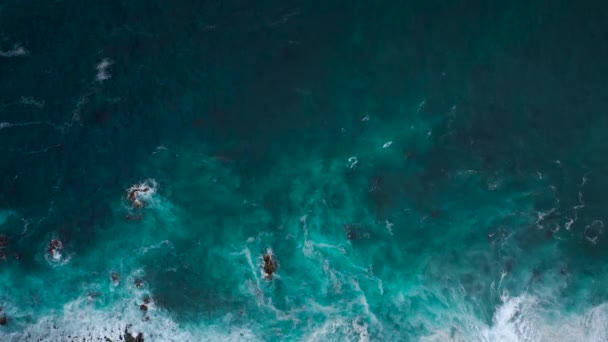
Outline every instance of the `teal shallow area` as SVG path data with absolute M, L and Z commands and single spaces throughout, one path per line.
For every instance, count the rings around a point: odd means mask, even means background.
M 8 323 L 0 326 L 1 341 L 120 341 L 126 330 L 152 341 L 608 341 L 608 239 L 606 230 L 608 131 L 608 9 L 605 5 L 555 1 L 347 1 L 60 1 L 0 1 L 0 305 Z M 151 186 L 140 211 L 132 208 L 126 197 L 129 187 L 143 182 Z M 273 280 L 264 278 L 262 254 L 273 253 L 279 266 Z M 61 239 L 64 248 L 55 260 L 46 249 L 52 239 Z

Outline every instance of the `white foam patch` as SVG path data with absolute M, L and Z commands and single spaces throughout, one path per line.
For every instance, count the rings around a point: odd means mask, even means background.
M 588 341 L 592 342 L 608 341 L 608 302 L 595 307 L 580 315 L 565 315 L 560 312 L 553 312 L 549 316 L 543 309 L 536 298 L 528 295 L 523 295 L 508 299 L 496 309 L 490 326 L 468 314 L 441 320 L 442 328 L 438 329 L 431 334 L 422 338 L 421 341 L 453 341 L 492 342 L 496 341 L 509 342 L 556 341 L 573 342 Z
M 43 100 L 38 100 L 33 97 L 28 97 L 22 96 L 19 101 L 21 104 L 26 105 L 32 106 L 38 108 L 38 109 L 42 109 L 44 107 L 45 103 L 45 101 Z
M 144 315 L 139 308 L 137 301 L 125 300 L 110 308 L 103 310 L 97 309 L 90 297 L 84 297 L 68 303 L 58 313 L 40 318 L 33 323 L 29 322 L 26 315 L 19 317 L 17 313 L 10 311 L 10 325 L 17 324 L 21 321 L 23 325 L 12 331 L 0 330 L 0 340 L 9 342 L 26 341 L 55 342 L 70 341 L 88 342 L 107 341 L 106 338 L 115 341 L 124 341 L 125 328 L 130 325 L 128 330 L 133 337 L 142 332 L 145 342 L 164 341 L 260 341 L 251 330 L 232 325 L 227 329 L 212 325 L 202 326 L 181 326 L 167 316 L 165 312 L 158 310 L 149 310 L 146 314 L 150 319 L 145 320 Z
M 112 61 L 106 58 L 104 58 L 96 67 L 97 73 L 96 77 L 96 81 L 101 83 L 102 82 L 107 80 L 111 78 L 111 75 L 108 70 L 109 68 L 113 63 Z
M 45 248 L 44 255 L 44 259 L 48 262 L 50 266 L 55 267 L 63 266 L 68 264 L 72 258 L 73 254 L 66 251 L 63 245 L 60 249 L 54 250 L 50 254 Z
M 482 331 L 482 335 L 488 341 L 535 341 L 539 339 L 536 335 L 535 323 L 536 317 L 533 317 L 531 311 L 536 302 L 533 298 L 528 298 L 523 296 L 513 298 L 506 301 L 503 305 L 499 306 L 493 317 L 493 325 Z
M 351 283 L 356 290 L 360 293 L 359 299 L 360 301 L 360 305 L 363 307 L 365 315 L 370 318 L 372 323 L 373 323 L 381 328 L 382 326 L 378 323 L 380 323 L 376 316 L 371 310 L 364 292 L 360 287 L 359 283 L 353 278 L 352 280 L 351 278 Z
M 335 294 L 341 294 L 342 292 L 342 284 L 338 278 L 335 271 L 330 267 L 330 265 L 329 260 L 323 260 L 322 265 L 323 270 L 329 277 L 329 279 L 332 285 L 332 292 Z
M 417 112 L 415 113 L 419 114 L 424 108 L 426 104 L 426 99 L 423 99 L 419 104 L 417 108 Z
M 24 47 L 19 44 L 15 44 L 11 49 L 7 50 L 0 50 L 0 57 L 10 58 L 13 57 L 23 57 L 29 55 L 29 53 Z
M 348 160 L 347 164 L 346 164 L 348 168 L 353 169 L 357 166 L 358 162 L 358 160 L 356 156 L 352 156 L 348 158 Z
M 168 148 L 167 147 L 163 145 L 158 145 L 160 146 L 157 146 L 152 154 L 156 154 L 166 150 L 168 150 Z
M 34 125 L 47 125 L 52 127 L 60 131 L 62 130 L 62 127 L 56 125 L 51 122 L 43 121 L 34 121 L 30 122 L 14 123 L 4 122 L 0 122 L 0 130 L 7 128 L 20 127 Z
M 159 243 L 147 246 L 144 246 L 138 249 L 137 252 L 138 255 L 143 255 L 147 253 L 151 250 L 159 249 L 164 248 L 174 249 L 174 247 L 170 240 L 164 240 L 160 242 Z
M 256 291 L 259 290 L 260 286 L 260 278 L 258 274 L 258 270 L 259 270 L 254 264 L 251 252 L 248 247 L 245 247 L 241 253 L 245 256 L 248 264 L 252 273 L 254 276 L 256 283 Z
M 147 179 L 143 181 L 133 185 L 127 190 L 127 194 L 133 192 L 136 200 L 140 201 L 146 207 L 161 208 L 163 207 L 159 199 L 156 195 L 158 186 L 157 182 L 153 179 Z M 147 191 L 138 191 L 136 190 L 147 188 Z
M 326 342 L 351 341 L 366 342 L 370 341 L 368 325 L 365 321 L 360 318 L 350 319 L 340 317 L 328 320 L 319 328 L 302 339 L 303 341 L 310 342 Z

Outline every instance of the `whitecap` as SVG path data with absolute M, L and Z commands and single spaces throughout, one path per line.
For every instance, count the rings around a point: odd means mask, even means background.
M 566 314 L 557 311 L 547 314 L 547 308 L 542 308 L 538 299 L 533 296 L 524 294 L 519 296 L 508 298 L 497 307 L 492 319 L 492 323 L 488 324 L 477 318 L 470 312 L 458 312 L 452 308 L 450 317 L 444 317 L 438 322 L 428 324 L 436 328 L 432 333 L 419 339 L 423 341 L 454 341 L 491 342 L 498 341 L 505 342 L 560 341 L 575 342 L 582 341 L 599 342 L 608 340 L 608 303 L 604 303 L 577 314 Z
M 67 251 L 65 246 L 55 237 L 52 239 L 59 241 L 59 247 L 55 248 L 51 250 L 48 250 L 48 246 L 45 246 L 44 258 L 50 266 L 55 267 L 63 266 L 69 263 L 73 255 Z
M 163 208 L 156 196 L 158 184 L 154 179 L 149 178 L 133 185 L 126 190 L 127 194 L 133 193 L 134 199 L 146 206 L 158 208 Z M 145 191 L 137 191 L 140 189 L 148 189 Z
M 364 320 L 359 317 L 353 319 L 349 319 L 344 317 L 335 317 L 337 318 L 328 319 L 324 324 L 302 339 L 304 341 L 312 342 L 317 341 L 327 342 L 332 341 L 350 341 L 367 342 L 370 340 L 369 336 L 368 325 Z
M 261 341 L 248 327 L 232 326 L 228 330 L 212 325 L 190 326 L 183 326 L 175 322 L 164 310 L 153 310 L 147 312 L 148 320 L 144 320 L 139 306 L 135 305 L 132 298 L 124 299 L 103 310 L 96 308 L 93 301 L 86 295 L 64 305 L 59 312 L 41 317 L 31 322 L 31 315 L 20 313 L 12 309 L 7 313 L 12 319 L 12 324 L 19 328 L 6 331 L 0 330 L 0 340 L 9 342 L 26 341 L 52 342 L 73 341 L 91 342 L 96 341 L 122 341 L 126 330 L 133 336 L 142 333 L 145 341 L 181 342 L 186 341 Z
M 347 168 L 353 169 L 357 166 L 358 162 L 358 160 L 356 156 L 352 156 L 348 158 Z
M 109 67 L 114 63 L 112 61 L 106 58 L 104 58 L 96 67 L 97 73 L 96 77 L 96 81 L 101 83 L 102 82 L 107 80 L 112 77 L 111 76 L 111 75 L 108 71 Z
M 37 100 L 33 97 L 29 96 L 29 97 L 22 96 L 19 101 L 20 103 L 24 105 L 28 105 L 41 109 L 44 107 L 45 103 L 45 101 L 43 100 Z
M 158 145 L 160 146 L 155 147 L 154 153 L 153 151 L 152 154 L 155 154 L 165 150 L 169 150 L 168 149 L 167 147 L 163 145 Z
M 393 223 L 387 220 L 385 220 L 385 227 L 390 235 L 393 235 L 393 229 L 392 229 L 394 225 Z
M 159 243 L 147 246 L 144 246 L 138 249 L 137 254 L 139 255 L 143 255 L 149 252 L 150 250 L 159 249 L 166 246 L 171 249 L 173 248 L 173 244 L 168 240 L 164 240 L 160 242 Z
M 52 127 L 60 131 L 64 128 L 61 127 L 56 125 L 51 122 L 45 121 L 33 121 L 31 122 L 10 123 L 8 122 L 0 122 L 0 130 L 7 128 L 18 127 L 28 126 L 33 125 L 47 125 Z
M 11 57 L 23 57 L 29 55 L 29 52 L 22 46 L 18 44 L 16 44 L 9 50 L 0 50 L 0 57 L 10 58 Z

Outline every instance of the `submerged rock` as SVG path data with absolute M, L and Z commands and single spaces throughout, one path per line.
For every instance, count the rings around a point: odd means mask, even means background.
M 5 314 L 1 314 L 0 317 L 0 326 L 3 326 L 7 324 L 7 316 Z
M 346 235 L 346 239 L 349 241 L 353 241 L 363 239 L 368 239 L 370 238 L 370 234 L 357 224 L 350 224 L 344 223 L 342 226 L 344 231 Z
M 0 248 L 4 248 L 8 247 L 9 243 L 9 239 L 7 235 L 3 234 L 0 234 Z

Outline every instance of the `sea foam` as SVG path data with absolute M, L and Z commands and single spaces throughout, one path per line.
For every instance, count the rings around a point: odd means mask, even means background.
M 97 74 L 96 75 L 96 81 L 98 82 L 102 82 L 107 80 L 111 78 L 111 75 L 108 70 L 109 68 L 113 63 L 112 61 L 106 58 L 104 58 L 100 63 L 96 65 Z
M 156 310 L 147 312 L 149 319 L 145 320 L 139 307 L 129 300 L 124 300 L 103 310 L 95 308 L 90 302 L 90 298 L 84 297 L 65 304 L 59 313 L 42 317 L 35 321 L 12 331 L 0 330 L 0 340 L 9 342 L 26 341 L 53 342 L 77 342 L 119 341 L 124 341 L 125 329 L 133 336 L 142 333 L 146 342 L 163 341 L 169 342 L 200 341 L 260 341 L 251 330 L 245 327 L 231 327 L 227 329 L 212 325 L 202 326 L 180 326 L 170 317 L 164 311 Z
M 11 57 L 23 57 L 29 55 L 29 52 L 22 46 L 18 44 L 15 44 L 11 49 L 7 50 L 0 50 L 0 57 L 10 58 Z
M 567 314 L 559 312 L 546 313 L 541 307 L 537 298 L 529 295 L 522 295 L 515 297 L 509 298 L 496 308 L 491 324 L 487 324 L 470 314 L 465 313 L 447 320 L 442 320 L 431 334 L 420 339 L 424 341 L 456 341 L 489 342 L 497 341 L 506 342 L 518 342 L 553 341 L 574 342 L 583 341 L 598 342 L 608 340 L 608 302 L 594 307 L 581 314 Z

